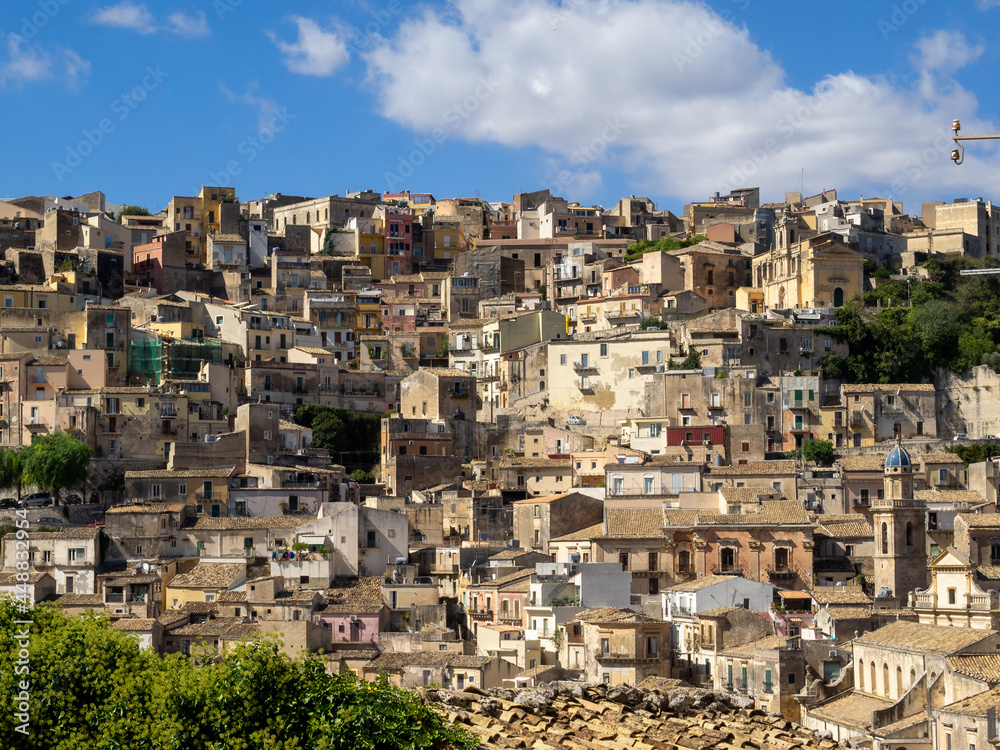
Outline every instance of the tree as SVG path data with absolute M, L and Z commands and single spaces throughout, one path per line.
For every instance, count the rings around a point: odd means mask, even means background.
M 200 665 L 184 654 L 160 655 L 141 648 L 138 639 L 112 628 L 104 615 L 67 616 L 54 607 L 40 607 L 19 613 L 13 601 L 0 600 L 0 700 L 13 709 L 0 714 L 0 733 L 7 738 L 4 748 L 43 748 L 109 750 L 128 748 L 136 750 L 222 748 L 234 750 L 345 750 L 349 748 L 376 748 L 472 750 L 479 742 L 435 708 L 424 704 L 416 693 L 391 686 L 385 676 L 375 682 L 362 682 L 351 673 L 327 675 L 324 660 L 314 654 L 294 660 L 281 653 L 274 639 L 246 642 L 228 648 L 222 658 L 202 658 Z M 31 637 L 26 643 L 30 673 L 16 672 L 21 642 L 14 640 L 29 619 Z M 27 720 L 18 719 L 20 680 L 29 681 Z M 214 657 L 215 649 L 208 645 L 197 653 Z M 15 730 L 24 725 L 27 736 Z
M 835 458 L 833 442 L 826 440 L 807 439 L 801 447 L 791 452 L 794 457 L 803 459 L 821 466 L 831 466 Z
M 120 225 L 122 222 L 122 217 L 127 215 L 150 216 L 150 212 L 145 206 L 133 205 L 129 204 L 122 207 L 117 216 L 117 221 Z
M 33 438 L 30 451 L 24 459 L 24 478 L 27 483 L 36 485 L 52 491 L 54 505 L 59 504 L 59 491 L 63 488 L 82 484 L 87 478 L 91 455 L 91 449 L 87 444 L 60 431 L 44 435 L 37 435 Z
M 0 449 L 0 487 L 7 489 L 13 487 L 17 487 L 17 498 L 21 499 L 24 479 L 24 463 L 27 456 L 31 451 L 31 446 L 23 446 L 17 449 L 11 448 Z
M 630 262 L 639 258 L 647 252 L 668 252 L 694 246 L 708 238 L 702 235 L 696 235 L 692 237 L 679 240 L 669 237 L 664 237 L 656 241 L 644 240 L 634 243 L 626 248 L 625 261 Z
M 701 354 L 697 349 L 689 347 L 688 352 L 686 357 L 681 365 L 680 369 L 685 370 L 696 370 L 701 368 Z

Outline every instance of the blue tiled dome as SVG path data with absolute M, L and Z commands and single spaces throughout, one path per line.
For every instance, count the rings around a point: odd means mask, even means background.
M 910 458 L 906 452 L 898 443 L 897 445 L 888 455 L 885 462 L 885 467 L 899 467 L 910 466 L 911 462 Z

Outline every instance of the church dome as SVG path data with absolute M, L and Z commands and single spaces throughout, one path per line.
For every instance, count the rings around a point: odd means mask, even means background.
M 905 451 L 898 443 L 888 455 L 885 461 L 885 468 L 898 467 L 906 467 L 911 465 L 911 461 L 906 451 Z

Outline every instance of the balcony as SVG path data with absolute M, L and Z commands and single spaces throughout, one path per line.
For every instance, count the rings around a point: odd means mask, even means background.
M 631 664 L 635 665 L 656 663 L 660 661 L 659 655 L 655 654 L 644 657 L 629 653 L 624 651 L 613 652 L 602 652 L 598 649 L 595 653 L 595 659 L 599 662 L 605 664 Z
M 771 580 L 782 580 L 786 581 L 795 579 L 797 576 L 797 572 L 793 569 L 787 567 L 775 568 L 768 568 L 767 572 L 768 576 Z
M 223 493 L 220 491 L 215 491 L 207 493 L 203 491 L 194 493 L 196 501 L 200 503 L 207 502 L 223 502 Z
M 783 407 L 787 410 L 807 410 L 811 407 L 808 402 L 801 400 L 797 399 L 795 400 L 790 400 L 784 403 Z
M 618 310 L 611 310 L 607 312 L 605 316 L 608 321 L 633 319 L 641 317 L 641 310 L 630 310 L 620 309 Z
M 579 320 L 584 321 L 596 321 L 598 316 L 597 312 L 588 309 L 583 311 L 578 311 L 578 316 Z
M 863 412 L 856 411 L 851 413 L 850 424 L 851 428 L 863 428 L 865 425 L 865 421 Z
M 773 694 L 773 683 L 764 681 L 762 685 L 762 691 L 766 694 Z
M 146 595 L 142 594 L 105 593 L 105 603 L 115 604 L 120 603 L 146 603 Z
M 321 489 L 325 486 L 324 483 L 317 481 L 299 481 L 293 480 L 291 481 L 282 481 L 280 486 L 284 489 L 310 490 L 311 489 Z
M 883 414 L 903 414 L 903 408 L 902 404 L 891 404 L 883 402 L 880 406 Z
M 161 431 L 161 436 L 175 436 L 178 434 L 178 430 L 176 428 L 164 427 Z
M 735 565 L 722 565 L 712 569 L 712 575 L 741 575 L 741 569 Z
M 493 612 L 489 609 L 484 611 L 473 611 L 467 613 L 469 618 L 473 622 L 491 622 L 493 618 Z
M 598 369 L 593 365 L 588 362 L 573 362 L 573 369 L 577 372 L 584 372 L 595 371 Z
M 594 391 L 593 385 L 587 379 L 581 379 L 576 381 L 577 386 L 580 391 L 584 393 L 592 394 Z
M 453 388 L 448 390 L 448 394 L 450 398 L 459 399 L 469 398 L 469 389 L 465 388 L 457 389 Z

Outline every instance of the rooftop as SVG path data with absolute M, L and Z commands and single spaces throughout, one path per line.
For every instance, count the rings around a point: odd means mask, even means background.
M 930 625 L 901 620 L 864 635 L 855 641 L 856 645 L 884 646 L 931 654 L 948 655 L 971 646 L 995 635 L 997 631 Z
M 245 572 L 246 567 L 245 563 L 221 563 L 199 562 L 190 572 L 182 574 L 176 576 L 167 584 L 169 588 L 230 588 Z

